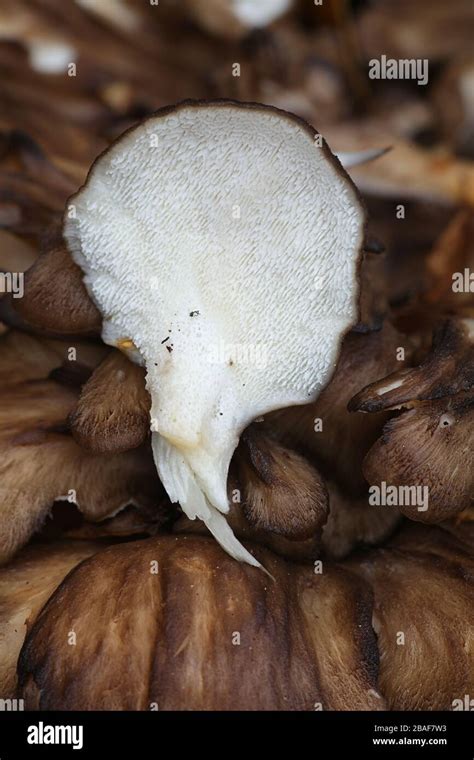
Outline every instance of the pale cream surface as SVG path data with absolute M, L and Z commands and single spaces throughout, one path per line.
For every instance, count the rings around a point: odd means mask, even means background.
M 234 537 L 221 513 L 228 511 L 226 483 L 230 460 L 243 428 L 258 416 L 280 407 L 303 403 L 315 398 L 327 382 L 335 365 L 341 336 L 356 319 L 357 284 L 356 265 L 363 234 L 363 212 L 348 179 L 298 121 L 270 110 L 245 108 L 230 104 L 201 106 L 183 105 L 169 115 L 152 117 L 120 139 L 95 165 L 85 187 L 72 199 L 73 211 L 66 220 L 65 233 L 73 256 L 85 272 L 85 284 L 104 317 L 103 340 L 112 344 L 129 337 L 138 349 L 131 357 L 147 366 L 147 386 L 152 398 L 153 449 L 159 474 L 172 500 L 178 501 L 189 516 L 202 518 L 231 555 L 257 563 Z

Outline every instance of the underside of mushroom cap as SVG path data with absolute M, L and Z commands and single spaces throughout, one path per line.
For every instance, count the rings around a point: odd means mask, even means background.
M 310 126 L 292 115 L 270 107 L 226 101 L 188 101 L 159 112 L 125 134 L 96 161 L 83 188 L 70 200 L 63 230 L 74 260 L 85 270 L 85 284 L 103 316 L 103 339 L 127 351 L 131 359 L 146 366 L 156 466 L 167 492 L 191 518 L 201 517 L 230 554 L 255 564 L 254 558 L 237 542 L 221 513 L 228 511 L 226 483 L 229 464 L 242 430 L 256 417 L 275 409 L 314 400 L 333 372 L 342 338 L 358 317 L 357 271 L 364 230 L 364 215 L 355 187 L 336 159 Z

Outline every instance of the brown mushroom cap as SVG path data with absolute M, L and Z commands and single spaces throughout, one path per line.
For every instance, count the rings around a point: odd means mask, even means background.
M 100 314 L 88 295 L 83 282 L 81 270 L 73 261 L 65 247 L 59 247 L 42 254 L 25 276 L 25 293 L 23 298 L 11 303 L 15 313 L 29 326 L 37 331 L 69 335 L 94 335 L 100 333 L 101 319 Z
M 271 571 L 274 581 L 257 569 L 233 561 L 213 540 L 180 536 L 155 538 L 106 549 L 70 574 L 43 609 L 24 645 L 19 664 L 20 691 L 29 709 L 118 709 L 147 710 L 156 704 L 160 710 L 314 710 L 318 702 L 323 709 L 383 709 L 384 703 L 376 689 L 377 651 L 371 624 L 371 594 L 368 585 L 342 569 L 328 565 L 320 576 L 311 569 L 290 565 L 265 550 L 257 550 L 261 563 Z M 76 646 L 65 645 L 70 631 L 75 633 Z
M 321 547 L 324 554 L 334 559 L 341 559 L 347 556 L 357 547 L 363 547 L 381 544 L 394 530 L 400 519 L 400 512 L 395 509 L 385 509 L 369 504 L 368 494 L 356 499 L 349 498 L 332 482 L 328 482 L 329 500 L 329 513 L 327 521 L 323 528 L 321 539 Z
M 53 592 L 70 570 L 83 560 L 105 547 L 104 543 L 83 541 L 65 541 L 50 545 L 42 544 L 26 548 L 8 565 L 0 569 L 0 692 L 3 699 L 14 697 L 16 685 L 16 668 L 18 656 L 28 630 L 32 625 L 36 617 Z
M 452 320 L 442 323 L 435 333 L 431 350 L 419 367 L 401 370 L 367 386 L 350 401 L 349 408 L 354 411 L 377 412 L 402 407 L 409 410 L 386 423 L 381 437 L 374 444 L 364 459 L 363 472 L 371 486 L 384 482 L 391 486 L 410 488 L 419 486 L 428 488 L 428 509 L 423 509 L 413 500 L 400 506 L 400 510 L 412 519 L 424 522 L 440 522 L 460 512 L 471 504 L 474 486 L 474 476 L 471 464 L 474 450 L 474 353 L 472 320 Z
M 372 585 L 375 595 L 374 624 L 378 639 L 381 655 L 379 684 L 391 710 L 453 710 L 455 699 L 463 699 L 465 694 L 472 694 L 474 687 L 474 595 L 472 581 L 474 566 L 471 549 L 439 529 L 412 525 L 403 531 L 387 548 L 374 550 L 365 556 L 349 562 L 348 566 L 363 577 Z
M 237 454 L 237 459 L 243 487 L 243 511 L 249 523 L 256 528 L 279 534 L 289 539 L 298 540 L 310 538 L 318 533 L 327 519 L 328 503 L 326 486 L 319 472 L 301 456 L 266 436 L 258 430 L 258 425 L 253 425 L 243 434 Z
M 377 485 L 384 482 L 392 486 L 408 488 L 422 487 L 427 489 L 428 501 L 426 510 L 413 498 L 406 499 L 404 504 L 399 506 L 400 511 L 411 519 L 427 523 L 440 522 L 460 512 L 470 505 L 474 491 L 474 472 L 472 467 L 474 447 L 474 396 L 472 392 L 434 401 L 418 402 L 414 408 L 391 420 L 385 425 L 382 436 L 369 451 L 363 463 L 364 474 L 370 484 Z
M 349 404 L 350 411 L 376 412 L 389 410 L 402 405 L 410 407 L 412 402 L 438 399 L 451 396 L 464 391 L 468 391 L 474 387 L 474 321 L 449 319 L 439 325 L 434 334 L 431 350 L 419 367 L 402 369 L 368 385 L 353 397 Z
M 71 431 L 76 441 L 84 448 L 99 453 L 117 452 L 132 449 L 144 443 L 149 433 L 149 416 L 151 401 L 145 386 L 145 370 L 131 362 L 119 351 L 113 350 L 94 372 L 82 390 L 77 406 L 70 416 Z
M 42 341 L 30 336 L 11 331 L 0 338 L 0 380 L 2 384 L 0 399 L 0 562 L 7 561 L 43 523 L 55 500 L 61 498 L 76 502 L 87 519 L 94 521 L 108 517 L 130 503 L 153 508 L 161 492 L 149 449 L 143 448 L 108 456 L 91 454 L 81 449 L 68 433 L 67 419 L 77 402 L 77 390 L 43 378 L 56 371 L 63 361 L 67 345 L 59 341 Z M 78 357 L 93 366 L 102 350 L 78 345 Z
M 299 449 L 313 462 L 317 462 L 323 472 L 329 479 L 336 480 L 341 488 L 353 496 L 361 496 L 365 493 L 367 484 L 362 475 L 362 462 L 365 455 L 380 433 L 387 416 L 380 415 L 373 418 L 355 416 L 348 412 L 347 405 L 355 391 L 363 387 L 367 379 L 379 376 L 381 370 L 403 366 L 403 362 L 397 361 L 397 347 L 406 346 L 408 354 L 411 350 L 403 336 L 387 322 L 381 331 L 365 333 L 349 332 L 343 341 L 340 356 L 332 378 L 315 403 L 276 412 L 266 416 L 264 426 L 274 433 L 283 444 Z M 322 420 L 322 430 L 315 429 L 316 420 Z
M 0 396 L 0 417 L 2 432 L 0 438 L 1 461 L 0 466 L 1 487 L 0 562 L 8 560 L 42 524 L 56 498 L 68 498 L 77 503 L 84 515 L 92 521 L 104 519 L 130 503 L 156 505 L 160 491 L 150 452 L 138 449 L 120 454 L 98 456 L 83 451 L 65 431 L 65 423 L 76 398 L 74 393 L 50 381 L 44 381 L 32 387 L 21 386 Z

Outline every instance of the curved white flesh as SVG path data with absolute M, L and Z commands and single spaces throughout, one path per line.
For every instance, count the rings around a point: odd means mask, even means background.
M 202 519 L 227 551 L 238 559 L 258 564 L 233 535 L 222 514 L 228 511 L 226 483 L 230 461 L 242 430 L 255 418 L 272 410 L 313 400 L 327 382 L 335 366 L 341 337 L 357 318 L 357 260 L 363 237 L 363 214 L 354 189 L 341 167 L 315 142 L 309 129 L 293 118 L 275 110 L 226 104 L 183 104 L 169 114 L 153 117 L 123 136 L 96 162 L 85 186 L 72 200 L 64 231 L 72 254 L 85 273 L 85 284 L 104 317 L 103 339 L 114 346 L 125 338 L 133 340 L 137 350 L 130 356 L 147 366 L 147 385 L 152 401 L 153 452 L 159 475 L 172 501 L 178 501 L 189 517 Z
M 367 163 L 380 157 L 388 152 L 392 148 L 387 147 L 383 148 L 368 149 L 362 151 L 346 152 L 340 152 L 336 154 L 342 166 L 347 169 Z

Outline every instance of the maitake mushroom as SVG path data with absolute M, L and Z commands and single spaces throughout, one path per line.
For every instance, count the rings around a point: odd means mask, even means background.
M 11 330 L 0 338 L 0 378 L 2 385 L 0 400 L 1 433 L 0 438 L 1 461 L 0 466 L 1 488 L 0 517 L 0 563 L 8 560 L 43 524 L 55 500 L 61 499 L 77 504 L 90 521 L 101 521 L 132 503 L 145 508 L 158 508 L 160 489 L 154 471 L 151 454 L 142 448 L 119 453 L 95 455 L 81 448 L 69 434 L 68 417 L 77 404 L 77 384 L 82 382 L 104 351 L 85 344 L 70 345 L 59 341 L 45 341 Z M 62 369 L 64 362 L 74 367 L 68 372 Z M 74 360 L 69 362 L 67 357 L 72 348 Z
M 363 238 L 364 215 L 355 188 L 339 163 L 311 127 L 290 114 L 260 105 L 229 102 L 188 102 L 162 110 L 125 135 L 96 161 L 82 190 L 69 201 L 64 232 L 71 254 L 85 272 L 85 285 L 103 315 L 103 341 L 126 351 L 130 358 L 146 368 L 148 390 L 151 397 L 152 445 L 157 470 L 172 502 L 178 502 L 191 519 L 199 517 L 232 556 L 256 565 L 256 561 L 236 539 L 222 515 L 229 510 L 226 486 L 229 465 L 241 432 L 253 419 L 272 410 L 314 400 L 328 380 L 334 368 L 341 338 L 357 319 L 357 269 Z
M 34 622 L 35 618 L 56 588 L 71 569 L 87 557 L 104 548 L 104 544 L 99 542 L 77 541 L 65 541 L 52 545 L 40 544 L 26 548 L 6 567 L 0 568 L 0 691 L 3 699 L 15 698 L 17 679 L 17 660 L 27 632 Z
M 352 411 L 376 412 L 394 409 L 408 410 L 386 422 L 382 435 L 366 455 L 362 468 L 368 482 L 375 485 L 383 483 L 406 489 L 426 488 L 428 497 L 426 507 L 409 498 L 398 508 L 410 518 L 424 522 L 440 522 L 462 511 L 470 505 L 474 491 L 474 472 L 472 467 L 474 444 L 474 321 L 469 319 L 447 321 L 440 326 L 434 337 L 431 351 L 419 367 L 401 370 L 367 386 L 351 400 L 349 407 Z
M 276 580 L 229 557 L 210 539 L 181 536 L 156 538 L 114 547 L 81 564 L 56 591 L 34 624 L 20 657 L 20 693 L 29 709 L 244 710 L 384 709 L 384 702 L 376 687 L 378 657 L 375 636 L 371 627 L 372 597 L 369 585 L 335 565 L 316 575 L 313 568 L 288 564 L 262 549 L 251 549 Z M 67 643 L 73 633 L 74 647 Z
M 429 19 L 422 0 L 350 5 L 338 2 L 215 0 L 105 1 L 7 0 L 0 10 L 0 699 L 24 698 L 26 707 L 44 709 L 449 710 L 473 692 L 473 317 L 473 168 L 469 137 L 472 120 L 472 2 L 433 0 Z M 437 66 L 423 92 L 409 81 L 367 81 L 368 58 L 383 54 L 404 58 L 429 57 Z M 412 502 L 375 506 L 369 496 L 382 484 L 405 493 L 418 486 L 429 490 L 428 510 Z M 210 537 L 206 522 L 231 553 L 268 571 L 235 562 Z M 164 484 L 191 517 L 172 505 L 156 475 L 151 442 Z M 368 210 L 368 226 L 356 191 L 344 168 L 355 178 Z M 21 279 L 22 298 L 9 291 L 9 277 Z M 319 124 L 335 155 L 310 125 Z

